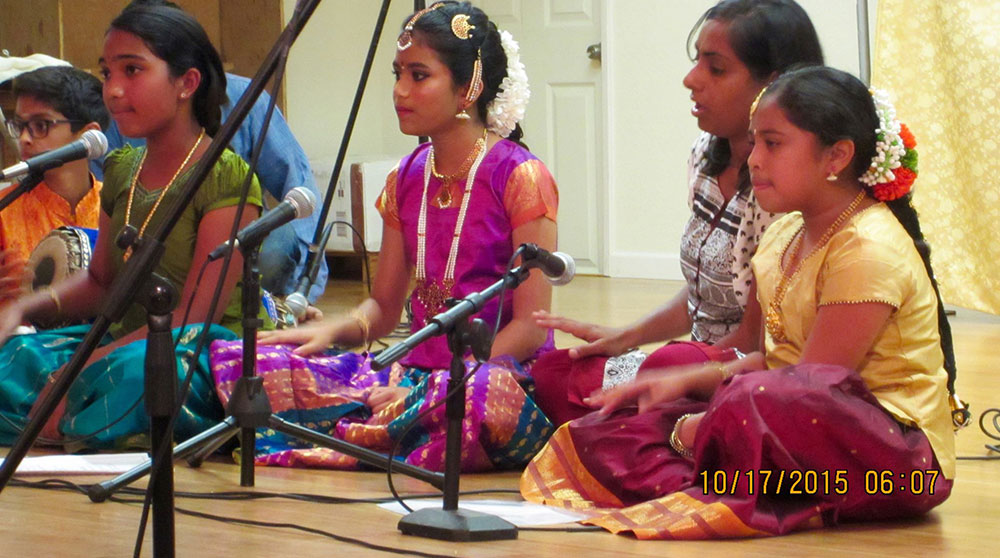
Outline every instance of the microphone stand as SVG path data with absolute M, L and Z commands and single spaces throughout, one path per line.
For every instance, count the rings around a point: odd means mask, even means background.
M 0 212 L 21 196 L 34 189 L 43 179 L 43 173 L 32 172 L 24 176 L 25 177 L 0 200 Z
M 450 302 L 449 309 L 433 317 L 427 325 L 400 343 L 385 350 L 373 359 L 371 364 L 372 370 L 379 370 L 400 359 L 421 343 L 434 336 L 447 334 L 449 348 L 452 353 L 446 403 L 447 428 L 443 498 L 442 509 L 425 508 L 406 515 L 398 522 L 398 529 L 405 534 L 452 541 L 475 541 L 517 539 L 517 528 L 502 518 L 488 514 L 458 509 L 459 481 L 461 458 L 461 428 L 465 415 L 465 390 L 461 387 L 466 371 L 463 357 L 469 348 L 480 363 L 490 358 L 493 329 L 478 318 L 469 323 L 469 317 L 483 308 L 485 304 L 504 290 L 516 288 L 529 276 L 531 263 L 527 263 L 508 272 L 498 281 L 484 290 Z
M 169 448 L 173 441 L 173 422 L 171 418 L 175 408 L 178 389 L 177 367 L 172 334 L 172 312 L 178 301 L 178 291 L 168 280 L 153 273 L 143 297 L 142 303 L 147 309 L 147 346 L 145 358 L 145 408 L 150 418 L 151 454 L 153 461 L 153 470 L 147 490 L 151 491 L 154 557 L 173 557 L 175 545 L 174 502 L 174 488 L 173 467 L 164 466 L 164 457 L 169 462 L 169 457 L 164 448 Z
M 259 258 L 259 245 L 239 245 L 244 257 L 242 300 L 243 351 L 242 356 L 242 373 L 233 390 L 227 409 L 227 417 L 222 422 L 174 448 L 173 458 L 187 458 L 190 466 L 197 467 L 235 434 L 240 434 L 241 460 L 240 485 L 248 487 L 254 485 L 255 428 L 268 428 L 348 455 L 373 466 L 385 468 L 387 460 L 385 455 L 286 421 L 274 414 L 264 387 L 263 378 L 255 375 L 257 330 L 263 324 L 258 316 L 260 307 Z M 113 479 L 92 485 L 87 494 L 93 502 L 101 502 L 107 499 L 113 492 L 143 476 L 150 470 L 151 462 L 146 462 Z M 392 468 L 441 489 L 445 481 L 442 474 L 404 463 L 394 463 Z
M 317 223 L 313 241 L 310 245 L 304 269 L 309 271 L 315 264 L 315 260 L 320 257 L 324 257 L 326 241 L 323 237 L 323 231 L 333 200 L 338 180 L 342 171 L 350 141 L 371 70 L 390 4 L 390 0 L 383 0 L 359 81 L 345 128 L 337 156 Z M 304 296 L 308 297 L 314 278 L 310 278 L 310 283 Z

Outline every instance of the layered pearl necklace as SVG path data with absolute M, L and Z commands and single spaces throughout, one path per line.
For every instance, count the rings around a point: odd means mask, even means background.
M 781 318 L 780 309 L 792 278 L 797 274 L 802 267 L 802 263 L 820 250 L 855 211 L 866 195 L 866 191 L 862 189 L 857 196 L 826 230 L 813 249 L 803 258 L 788 268 L 781 267 L 779 259 L 779 267 L 782 274 L 772 299 L 769 304 L 765 317 L 765 326 L 774 341 L 780 343 L 786 342 L 785 330 Z M 795 262 L 804 241 L 804 222 L 791 241 L 795 243 L 789 258 L 789 264 Z M 790 244 L 782 253 L 782 260 L 788 249 Z
M 461 205 L 456 223 L 445 271 L 441 283 L 427 278 L 426 267 L 426 239 L 428 196 L 429 186 L 434 160 L 434 147 L 430 148 L 425 162 L 423 190 L 417 228 L 416 296 L 426 310 L 427 316 L 434 316 L 439 312 L 452 293 L 459 243 L 475 178 L 479 167 L 487 152 L 486 145 L 487 131 L 484 129 L 483 136 L 476 141 L 473 151 L 477 153 L 469 169 Z M 444 184 L 445 189 L 449 184 Z

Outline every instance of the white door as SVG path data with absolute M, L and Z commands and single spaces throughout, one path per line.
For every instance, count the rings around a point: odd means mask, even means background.
M 569 254 L 576 260 L 578 273 L 604 274 L 605 211 L 604 202 L 604 152 L 602 77 L 600 60 L 588 57 L 588 46 L 600 43 L 602 0 L 476 0 L 475 4 L 479 5 L 501 29 L 510 31 L 519 44 L 531 87 L 531 99 L 522 126 L 525 131 L 524 142 L 548 167 L 556 179 L 559 189 L 558 241 L 560 250 Z

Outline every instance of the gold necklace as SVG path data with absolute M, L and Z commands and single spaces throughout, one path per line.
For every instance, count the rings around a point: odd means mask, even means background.
M 457 263 L 458 249 L 473 185 L 480 165 L 486 154 L 485 143 L 486 131 L 483 132 L 483 149 L 477 149 L 476 157 L 471 165 L 453 235 L 448 258 L 440 283 L 427 277 L 426 264 L 426 240 L 428 193 L 433 155 L 433 147 L 430 148 L 424 170 L 424 184 L 418 220 L 417 237 L 416 296 L 425 309 L 425 322 L 440 311 L 451 294 L 455 283 L 455 271 Z
M 783 343 L 787 341 L 780 313 L 781 306 L 791 280 L 802 267 L 802 263 L 823 247 L 840 227 L 854 212 L 866 195 L 863 189 L 857 196 L 826 230 L 813 249 L 804 257 L 798 261 L 791 272 L 780 265 L 781 260 L 779 260 L 779 268 L 782 274 L 766 313 L 765 318 L 765 327 L 775 342 Z M 789 258 L 789 264 L 795 261 L 801 249 L 804 239 L 804 222 L 791 241 L 795 243 Z M 782 254 L 782 260 L 786 251 L 790 246 Z
M 451 184 L 467 175 L 470 170 L 473 163 L 486 144 L 486 138 L 487 132 L 485 129 L 483 136 L 476 141 L 471 152 L 470 152 L 457 172 L 449 175 L 443 175 L 436 170 L 434 151 L 432 149 L 429 154 L 429 163 L 432 175 L 443 183 L 441 186 L 436 197 L 437 204 L 439 208 L 446 208 L 450 206 L 452 202 Z
M 191 159 L 205 135 L 205 131 L 203 127 L 196 141 L 165 187 L 162 189 L 153 206 L 146 216 L 140 228 L 136 237 L 141 237 L 161 202 L 179 175 Z M 148 146 L 144 151 L 131 180 L 124 221 L 126 227 L 131 227 L 131 211 L 137 182 L 148 153 Z M 132 246 L 128 246 L 123 253 L 123 261 L 128 261 L 132 253 Z

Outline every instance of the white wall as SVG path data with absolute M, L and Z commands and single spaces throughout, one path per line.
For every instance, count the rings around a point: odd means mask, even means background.
M 681 81 L 691 65 L 684 46 L 691 26 L 715 0 L 604 0 L 603 65 L 606 83 L 608 157 L 607 188 L 609 197 L 607 221 L 608 271 L 611 276 L 681 279 L 677 250 L 688 213 L 686 198 L 686 162 L 691 143 L 698 133 L 695 119 L 689 113 L 691 103 Z M 374 0 L 324 0 L 292 49 L 286 81 L 288 122 L 311 159 L 332 161 L 337 152 L 381 2 Z M 393 1 L 348 154 L 349 158 L 404 155 L 415 146 L 414 138 L 400 134 L 391 102 L 391 62 L 400 25 L 414 5 L 407 0 Z M 856 0 L 799 0 L 816 25 L 828 64 L 851 72 L 858 73 Z M 287 20 L 296 0 L 283 0 Z M 877 0 L 869 0 L 872 25 Z
M 310 159 L 332 161 L 338 151 L 381 4 L 375 0 L 324 0 L 320 4 L 293 47 L 288 61 L 286 83 L 286 106 L 289 123 Z M 399 133 L 391 99 L 393 79 L 390 71 L 399 29 L 404 18 L 412 11 L 413 3 L 406 0 L 395 0 L 391 4 L 348 152 L 348 158 L 388 155 L 399 156 L 409 152 L 416 144 L 416 139 Z M 290 19 L 296 0 L 284 0 L 283 7 L 286 21 Z
M 685 42 L 692 25 L 715 0 L 607 0 L 606 19 L 607 24 L 604 65 L 607 80 L 610 151 L 609 168 L 609 275 L 624 277 L 681 279 L 678 253 L 681 233 L 689 214 L 687 203 L 686 164 L 692 142 L 699 132 L 695 120 L 690 114 L 689 91 L 680 83 L 691 66 L 685 48 Z M 828 65 L 858 74 L 856 0 L 799 0 L 815 23 Z M 869 10 L 873 22 L 875 0 L 870 0 Z

